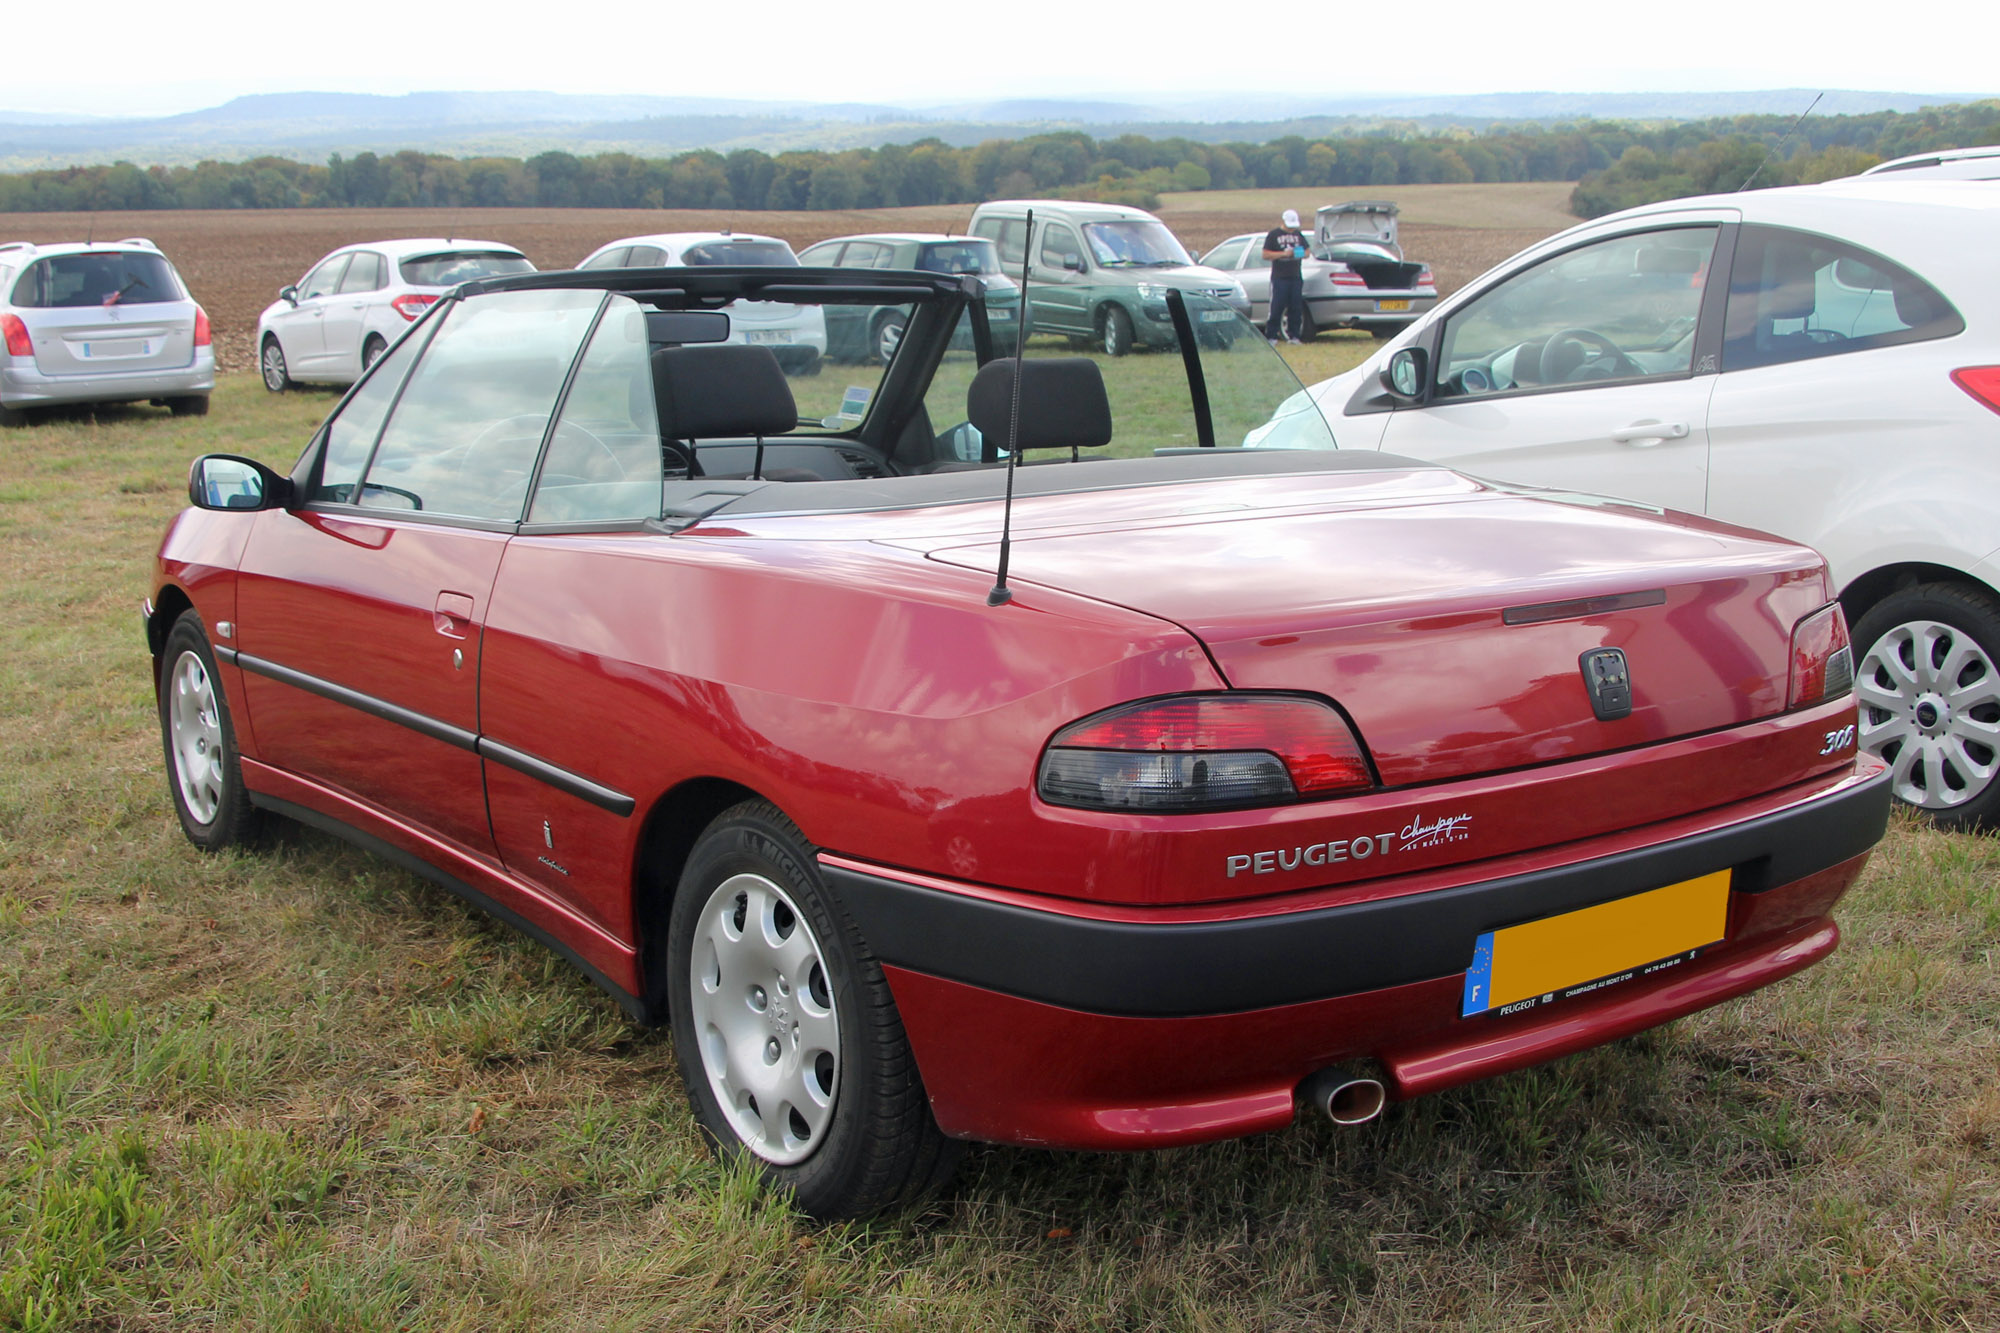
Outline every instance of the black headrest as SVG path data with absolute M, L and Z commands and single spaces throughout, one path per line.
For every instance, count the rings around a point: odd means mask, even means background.
M 664 348 L 652 354 L 651 363 L 659 433 L 667 440 L 776 435 L 793 430 L 798 425 L 797 406 L 777 360 L 767 347 L 729 344 Z
M 1113 433 L 1111 414 L 1099 367 L 1089 358 L 1045 358 L 1022 361 L 1018 433 L 1013 436 L 1019 448 L 1099 448 L 1109 443 Z M 978 371 L 967 392 L 967 417 L 989 444 L 1005 448 L 1013 419 L 1015 360 L 1003 359 L 989 362 Z

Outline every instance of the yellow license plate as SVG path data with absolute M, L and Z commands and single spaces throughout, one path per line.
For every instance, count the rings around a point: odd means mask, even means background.
M 1555 1000 L 1573 997 L 1680 965 L 1726 936 L 1730 873 L 1726 870 L 1580 910 L 1481 934 L 1476 942 L 1473 961 L 1465 979 L 1462 1016 L 1517 1012 Z
M 1411 301 L 1406 300 L 1381 300 L 1376 303 L 1376 310 L 1382 312 L 1393 312 L 1408 311 L 1411 307 Z

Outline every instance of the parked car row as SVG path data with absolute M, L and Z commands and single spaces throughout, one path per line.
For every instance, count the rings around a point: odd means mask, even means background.
M 1310 340 L 1322 330 L 1357 327 L 1380 339 L 1392 337 L 1436 304 L 1438 294 L 1430 265 L 1405 259 L 1398 240 L 1397 205 L 1383 201 L 1356 201 L 1317 209 L 1312 252 L 1302 263 L 1305 304 L 1304 339 Z M 1201 260 L 1204 265 L 1227 273 L 1241 283 L 1250 297 L 1252 322 L 1262 324 L 1269 316 L 1271 261 L 1263 256 L 1264 232 L 1232 236 L 1211 249 Z

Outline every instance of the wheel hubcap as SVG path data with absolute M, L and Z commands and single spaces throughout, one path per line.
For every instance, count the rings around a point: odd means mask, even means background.
M 265 383 L 272 388 L 282 387 L 285 376 L 285 371 L 282 353 L 274 344 L 265 349 L 262 360 Z
M 185 806 L 198 823 L 207 824 L 214 820 L 221 799 L 223 742 L 219 711 L 212 682 L 198 654 L 188 650 L 174 663 L 169 680 L 170 696 L 168 714 L 169 739 L 174 759 L 175 777 Z
M 1896 625 L 1878 640 L 1863 659 L 1856 684 L 1860 708 L 1860 746 L 1891 764 L 1893 789 L 1900 800 L 1923 808 L 1943 811 L 1960 805 L 1983 792 L 2000 768 L 2000 676 L 1988 655 L 1972 637 L 1952 625 L 1927 620 Z
M 885 364 L 892 360 L 900 344 L 903 332 L 902 326 L 892 323 L 883 325 L 878 334 L 878 356 Z
M 830 1123 L 839 1083 L 839 1022 L 823 957 L 807 921 L 781 887 L 758 874 L 731 876 L 710 895 L 695 931 L 690 972 L 691 1013 L 705 1073 L 725 1116 L 743 1143 L 758 1156 L 777 1165 L 792 1165 L 812 1155 Z

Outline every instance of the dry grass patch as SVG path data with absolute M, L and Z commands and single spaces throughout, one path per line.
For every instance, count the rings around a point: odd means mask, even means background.
M 225 378 L 209 419 L 124 409 L 6 432 L 0 458 L 0 933 L 0 1326 L 27 1329 L 1135 1329 L 1986 1329 L 2000 1326 L 2000 845 L 1900 822 L 1844 911 L 1845 947 L 1824 966 L 1748 1000 L 1558 1064 L 1408 1105 L 1359 1133 L 1312 1123 L 1252 1140 L 1131 1157 L 974 1148 L 952 1192 L 932 1206 L 858 1226 L 814 1227 L 703 1152 L 661 1035 L 642 1031 L 552 956 L 403 873 L 315 833 L 285 829 L 259 852 L 203 858 L 183 844 L 166 801 L 136 612 L 150 552 L 195 452 L 224 447 L 286 464 L 330 397 L 266 397 L 248 377 Z

